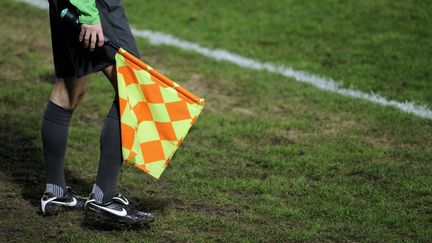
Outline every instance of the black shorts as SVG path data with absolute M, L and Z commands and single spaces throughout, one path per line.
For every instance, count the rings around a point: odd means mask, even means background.
M 108 46 L 98 47 L 92 52 L 83 47 L 83 43 L 79 41 L 79 34 L 80 30 L 65 22 L 60 17 L 61 12 L 65 7 L 76 13 L 76 8 L 70 4 L 68 0 L 49 0 L 50 9 L 49 7 L 53 55 L 56 77 L 60 78 L 75 77 L 79 78 L 95 72 L 101 71 L 106 67 L 115 64 L 114 58 L 116 51 Z M 122 5 L 121 0 L 96 0 L 96 5 L 98 9 L 104 34 L 110 40 L 124 49 L 130 52 L 139 58 L 140 57 L 136 46 L 135 40 L 132 34 Z

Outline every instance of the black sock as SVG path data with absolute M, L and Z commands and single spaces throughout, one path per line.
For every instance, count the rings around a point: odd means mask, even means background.
M 113 102 L 113 103 L 104 123 L 101 134 L 100 141 L 100 158 L 98 171 L 96 179 L 96 184 L 93 188 L 93 193 L 95 193 L 96 200 L 104 203 L 110 201 L 112 197 L 116 195 L 116 181 L 122 165 L 122 157 L 120 127 L 120 119 L 118 99 L 117 97 Z
M 43 148 L 47 181 L 46 191 L 52 192 L 55 196 L 61 196 L 66 189 L 64 174 L 64 159 L 67 145 L 68 135 L 68 130 L 73 111 L 73 109 L 66 109 L 56 104 L 49 100 L 45 108 L 45 113 L 44 111 L 41 127 L 41 133 Z

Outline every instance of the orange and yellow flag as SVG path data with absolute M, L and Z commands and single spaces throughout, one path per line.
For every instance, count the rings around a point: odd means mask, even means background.
M 159 178 L 163 171 L 169 163 L 174 153 L 181 143 L 202 110 L 204 105 L 204 100 L 198 97 L 155 70 L 131 54 L 120 48 L 116 55 L 116 62 L 120 109 L 122 152 L 124 162 L 130 163 L 146 172 L 155 178 Z

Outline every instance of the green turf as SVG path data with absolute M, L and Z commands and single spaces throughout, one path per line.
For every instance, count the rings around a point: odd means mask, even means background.
M 52 65 L 48 21 L 46 12 L 7 0 L 0 3 L 1 23 L 0 49 L 1 53 L 0 126 L 1 155 L 0 168 L 0 239 L 25 242 L 32 241 L 118 242 L 163 241 L 265 241 L 270 242 L 293 241 L 428 241 L 432 236 L 432 193 L 431 189 L 432 179 L 432 121 L 418 118 L 394 109 L 319 91 L 309 86 L 272 74 L 241 69 L 228 63 L 221 63 L 171 47 L 149 45 L 145 40 L 138 39 L 139 48 L 148 63 L 206 99 L 206 107 L 159 181 L 130 166 L 124 166 L 119 182 L 119 191 L 130 197 L 137 207 L 148 210 L 156 216 L 156 222 L 149 228 L 138 230 L 114 230 L 92 229 L 82 224 L 82 212 L 69 212 L 53 218 L 43 218 L 35 213 L 44 185 L 45 179 L 39 129 L 41 116 L 52 85 Z M 97 168 L 100 129 L 114 94 L 110 84 L 100 76 L 95 76 L 91 82 L 89 91 L 75 111 L 71 127 L 66 162 L 67 182 L 82 194 L 87 194 L 91 188 Z M 201 37 L 197 34 L 190 38 L 214 47 L 222 45 L 216 37 Z M 285 61 L 281 53 L 279 58 L 269 55 L 263 59 L 281 63 Z M 425 89 L 414 86 L 411 90 L 420 97 L 426 94 Z M 246 45 L 257 46 L 247 41 L 236 52 L 248 55 Z M 193 9 L 192 1 L 177 7 L 180 17 L 183 8 Z M 192 31 L 183 26 L 178 26 L 171 33 Z M 391 95 L 393 86 L 384 86 L 380 91 Z M 216 5 L 200 3 L 205 8 L 217 12 Z M 162 20 L 167 19 L 154 8 L 152 14 Z M 358 75 L 373 76 L 373 71 L 359 71 Z M 301 59 L 308 68 L 311 62 L 306 56 Z M 356 50 L 362 55 L 369 56 L 369 50 Z M 224 44 L 226 49 L 235 48 L 233 44 Z M 148 24 L 158 21 L 148 16 Z M 305 8 L 314 8 L 314 4 L 305 4 Z M 256 48 L 257 53 L 264 49 Z
M 136 27 L 162 31 L 213 48 L 220 48 L 259 60 L 288 65 L 297 69 L 308 71 L 343 82 L 346 87 L 352 86 L 367 92 L 374 92 L 389 98 L 401 101 L 409 100 L 432 107 L 432 63 L 429 59 L 432 55 L 432 38 L 430 10 L 432 9 L 432 2 L 425 0 L 403 1 L 381 0 L 344 1 L 336 0 L 261 0 L 257 1 L 239 0 L 211 0 L 207 1 L 193 0 L 172 1 L 168 0 L 143 2 L 134 0 L 124 0 L 126 10 L 131 22 Z

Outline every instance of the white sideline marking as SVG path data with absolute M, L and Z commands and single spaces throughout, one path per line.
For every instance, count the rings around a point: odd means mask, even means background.
M 49 7 L 48 0 L 17 0 L 17 1 L 26 3 L 33 6 L 43 9 L 47 9 Z
M 345 96 L 357 98 L 369 101 L 378 104 L 386 106 L 391 106 L 405 112 L 407 112 L 426 119 L 432 119 L 432 111 L 425 105 L 418 105 L 410 101 L 401 102 L 390 100 L 377 94 L 364 92 L 356 89 L 342 87 L 341 83 L 331 79 L 323 77 L 303 71 L 295 70 L 289 67 L 281 65 L 277 65 L 248 58 L 223 50 L 206 48 L 194 43 L 176 38 L 170 35 L 159 32 L 148 30 L 139 30 L 132 27 L 133 35 L 147 39 L 152 45 L 168 45 L 177 47 L 186 50 L 195 52 L 215 60 L 230 62 L 245 68 L 256 70 L 263 70 L 282 75 L 288 78 L 293 78 L 298 81 L 309 84 L 319 89 L 336 93 Z M 48 8 L 48 0 L 17 0 L 45 10 Z

